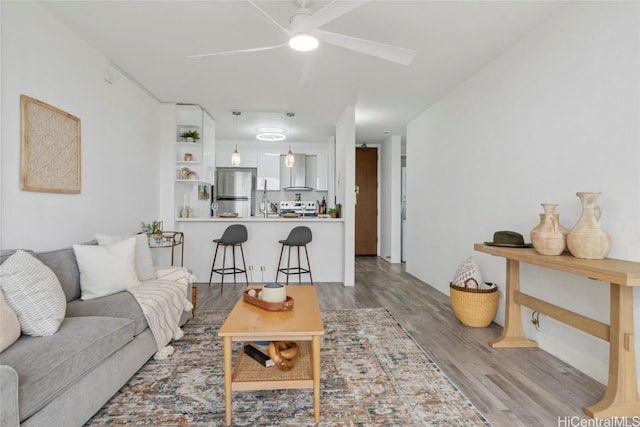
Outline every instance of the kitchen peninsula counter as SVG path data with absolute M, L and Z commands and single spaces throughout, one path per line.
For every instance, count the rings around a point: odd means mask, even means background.
M 250 283 L 274 282 L 281 248 L 279 241 L 286 239 L 291 229 L 297 226 L 307 226 L 312 230 L 313 240 L 307 246 L 314 282 L 344 282 L 344 218 L 330 218 L 308 217 L 288 218 L 276 216 L 266 218 L 257 216 L 241 218 L 184 218 L 176 219 L 176 231 L 184 232 L 185 240 L 184 253 L 185 261 L 184 265 L 196 275 L 196 283 L 208 283 L 215 247 L 213 240 L 221 237 L 225 229 L 233 223 L 247 226 L 248 240 L 243 247 Z M 297 265 L 297 252 L 294 247 L 291 254 L 291 265 Z M 212 286 L 219 286 L 221 275 L 213 274 Z M 220 247 L 216 268 L 221 268 L 222 256 Z M 240 251 L 236 250 L 237 260 L 235 265 L 242 264 Z M 227 248 L 227 266 L 231 265 L 231 251 Z M 224 283 L 233 283 L 233 275 L 226 275 Z M 298 278 L 295 274 L 289 277 L 289 282 L 298 283 Z M 301 254 L 301 262 L 306 268 L 306 258 L 302 249 Z M 309 274 L 303 274 L 302 279 L 303 283 L 309 283 Z M 238 283 L 244 283 L 245 278 L 243 274 L 237 276 Z M 286 268 L 287 249 L 284 249 L 283 264 Z M 286 281 L 286 275 L 280 274 L 278 282 Z
M 266 218 L 261 216 L 256 216 L 252 217 L 219 217 L 197 218 L 182 218 L 176 219 L 176 223 L 187 222 L 215 222 L 219 221 L 230 222 L 268 222 L 275 221 L 282 222 L 280 221 L 299 222 L 344 222 L 344 218 L 324 218 L 311 216 L 305 217 L 290 217 L 270 216 Z

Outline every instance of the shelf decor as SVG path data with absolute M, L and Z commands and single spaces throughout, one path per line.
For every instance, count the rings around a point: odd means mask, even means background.
M 21 95 L 21 122 L 22 130 L 21 153 L 21 189 L 28 191 L 79 194 L 81 190 L 81 157 L 80 146 L 81 142 L 80 119 L 55 107 L 25 95 Z
M 597 192 L 577 192 L 576 194 L 580 199 L 582 206 L 582 214 L 575 226 L 569 231 L 567 238 L 567 246 L 569 250 L 574 257 L 586 259 L 604 259 L 607 255 L 611 247 L 611 240 L 609 235 L 602 227 L 600 223 L 601 214 L 601 210 L 600 206 L 596 205 L 596 200 L 601 193 Z
M 184 141 L 189 142 L 197 142 L 200 138 L 199 132 L 196 130 L 186 130 L 181 133 L 180 136 Z

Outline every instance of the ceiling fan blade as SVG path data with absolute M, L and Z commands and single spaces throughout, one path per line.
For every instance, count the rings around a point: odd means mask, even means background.
M 341 34 L 318 30 L 314 30 L 313 34 L 323 41 L 334 45 L 362 53 L 406 66 L 410 65 L 417 53 L 415 50 L 395 46 L 373 41 L 362 39 Z
M 272 23 L 283 31 L 285 34 L 290 35 L 290 31 L 286 28 L 281 25 L 271 16 L 267 13 L 252 0 L 248 0 L 250 4 L 256 8 L 262 14 Z
M 311 17 L 310 22 L 313 28 L 318 28 L 359 7 L 371 0 L 355 0 L 351 1 L 343 0 L 334 0 L 316 13 Z
M 276 49 L 282 47 L 288 46 L 287 42 L 278 45 L 262 47 L 245 49 L 228 51 L 211 53 L 191 55 L 186 58 L 205 58 L 215 56 L 230 55 L 234 54 L 255 52 Z

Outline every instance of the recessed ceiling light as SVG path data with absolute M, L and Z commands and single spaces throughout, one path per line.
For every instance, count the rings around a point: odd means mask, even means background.
M 261 133 L 256 136 L 257 139 L 263 141 L 268 141 L 272 142 L 275 141 L 281 141 L 287 138 L 284 134 L 274 133 Z
M 386 130 L 384 130 L 383 133 L 386 134 L 390 134 L 390 131 Z

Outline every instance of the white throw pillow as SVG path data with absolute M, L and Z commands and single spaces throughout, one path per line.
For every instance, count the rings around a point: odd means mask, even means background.
M 481 273 L 479 268 L 471 256 L 462 263 L 454 275 L 452 282 L 455 286 L 464 287 L 466 282 L 466 287 L 473 288 L 477 288 L 483 283 Z M 468 280 L 473 279 L 475 280 Z
M 55 334 L 64 319 L 66 308 L 66 297 L 58 279 L 51 269 L 27 252 L 18 250 L 5 261 L 0 267 L 0 287 L 8 304 L 15 312 L 19 320 L 22 332 L 27 335 L 38 336 L 46 336 Z
M 133 237 L 108 246 L 86 245 L 72 245 L 76 257 L 80 274 L 81 300 L 88 300 L 117 293 L 140 284 L 135 267 L 135 252 L 136 238 Z
M 0 290 L 0 352 L 3 351 L 14 343 L 21 335 L 21 327 L 17 316 L 14 310 L 7 303 L 2 292 Z
M 107 246 L 112 244 L 132 237 L 136 237 L 135 256 L 135 266 L 138 278 L 141 281 L 151 280 L 156 278 L 151 249 L 149 246 L 148 236 L 144 233 L 133 236 L 120 236 L 114 235 L 96 234 L 95 237 L 100 246 Z

